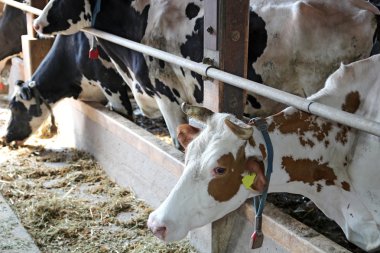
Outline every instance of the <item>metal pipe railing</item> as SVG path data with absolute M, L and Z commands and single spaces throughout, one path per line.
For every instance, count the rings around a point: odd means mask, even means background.
M 43 11 L 39 9 L 26 4 L 22 3 L 12 0 L 0 0 L 2 2 L 6 4 L 17 8 L 24 11 L 40 16 L 42 12 Z
M 191 70 L 203 76 L 216 79 L 232 85 L 271 99 L 275 101 L 289 105 L 301 110 L 305 111 L 332 121 L 337 122 L 380 137 L 380 123 L 360 116 L 345 112 L 329 106 L 316 102 L 311 101 L 283 91 L 225 72 L 217 69 L 210 65 L 195 62 L 139 43 L 111 34 L 92 28 L 85 28 L 81 30 L 97 37 L 142 53 Z M 40 16 L 42 11 L 36 8 L 10 0 L 0 0 L 5 3 Z

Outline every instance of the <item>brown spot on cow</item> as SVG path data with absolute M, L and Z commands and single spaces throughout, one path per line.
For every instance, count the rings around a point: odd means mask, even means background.
M 349 93 L 348 93 L 345 98 L 345 101 L 341 108 L 344 111 L 352 113 L 355 113 L 358 109 L 360 105 L 360 95 L 358 91 L 353 91 Z
M 286 170 L 290 178 L 288 182 L 296 181 L 300 181 L 312 185 L 316 182 L 321 180 L 325 180 L 326 185 L 333 185 L 337 178 L 332 168 L 328 167 L 327 163 L 322 163 L 318 161 L 314 160 L 306 159 L 301 159 L 295 160 L 291 157 L 287 156 L 282 158 L 282 168 Z
M 340 129 L 337 133 L 335 137 L 335 140 L 343 145 L 345 145 L 347 143 L 348 139 L 348 135 L 351 128 L 343 125 L 342 124 L 338 124 L 338 126 Z
M 265 160 L 267 156 L 266 149 L 264 144 L 260 143 L 259 148 L 262 155 L 262 159 Z
M 350 191 L 350 184 L 348 182 L 344 181 L 342 182 L 341 183 L 342 188 L 346 191 Z
M 299 140 L 302 146 L 306 147 L 307 145 L 311 147 L 311 148 L 315 145 L 313 141 L 309 139 L 305 139 L 305 138 L 301 136 L 300 138 L 299 136 Z
M 326 122 L 321 123 L 316 120 L 318 117 L 305 112 L 299 111 L 295 111 L 291 114 L 287 115 L 283 112 L 280 113 L 273 116 L 273 122 L 269 125 L 268 131 L 274 131 L 275 129 L 279 130 L 283 134 L 298 134 L 300 137 L 300 143 L 304 146 L 309 145 L 311 146 L 315 144 L 305 138 L 305 133 L 311 133 L 318 141 L 322 141 L 328 136 L 329 132 L 332 128 L 332 123 Z
M 274 131 L 274 129 L 278 129 L 281 133 L 285 134 L 294 133 L 301 133 L 308 129 L 309 125 L 308 120 L 313 115 L 299 111 L 295 111 L 295 112 L 289 115 L 287 115 L 283 112 L 277 114 L 273 116 L 273 121 L 268 128 L 268 131 Z
M 327 149 L 330 143 L 327 139 L 324 143 L 324 144 Z
M 256 144 L 253 137 L 250 137 L 248 140 L 249 145 L 251 145 L 253 147 L 257 146 L 256 145 Z
M 245 156 L 244 145 L 237 151 L 236 160 L 231 153 L 224 155 L 218 159 L 218 167 L 226 168 L 226 172 L 222 175 L 218 175 L 209 182 L 208 189 L 209 194 L 216 200 L 222 202 L 230 200 L 238 191 L 240 187 L 243 173 L 245 169 L 245 163 L 246 161 Z

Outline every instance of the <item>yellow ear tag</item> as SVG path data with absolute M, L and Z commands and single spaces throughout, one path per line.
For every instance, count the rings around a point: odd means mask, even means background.
M 242 179 L 242 182 L 244 186 L 248 189 L 251 189 L 251 187 L 253 184 L 256 177 L 256 173 L 252 173 L 252 174 L 245 175 Z

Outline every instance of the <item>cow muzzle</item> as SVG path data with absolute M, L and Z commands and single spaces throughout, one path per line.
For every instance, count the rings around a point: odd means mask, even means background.
M 163 241 L 166 241 L 167 227 L 159 222 L 157 220 L 154 214 L 155 213 L 151 213 L 148 219 L 147 225 L 148 227 L 156 237 Z
M 6 136 L 2 136 L 1 138 L 0 136 L 0 146 L 1 146 L 5 147 L 3 146 L 16 147 L 23 146 L 26 140 L 13 140 L 10 138 Z
M 176 222 L 162 218 L 161 218 L 159 213 L 156 212 L 157 210 L 152 213 L 149 216 L 147 224 L 148 227 L 156 237 L 163 241 L 168 242 L 177 241 L 182 239 L 186 236 L 189 231 L 188 229 L 187 231 L 187 226 L 184 224 L 180 224 L 180 222 Z
M 52 38 L 55 36 L 52 34 L 47 34 L 45 30 L 45 27 L 49 25 L 48 24 L 47 22 L 43 20 L 38 18 L 39 19 L 34 20 L 33 24 L 33 28 L 37 33 L 40 38 Z
M 43 26 L 37 18 L 35 21 L 34 19 L 33 25 L 33 29 L 39 34 L 43 34 L 42 27 L 43 29 Z

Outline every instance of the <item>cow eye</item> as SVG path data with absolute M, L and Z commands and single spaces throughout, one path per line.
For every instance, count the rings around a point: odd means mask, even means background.
M 217 168 L 214 168 L 214 174 L 217 175 L 221 175 L 225 174 L 226 170 L 226 168 L 219 167 L 215 167 Z

